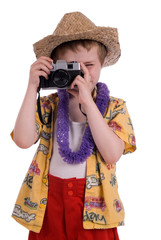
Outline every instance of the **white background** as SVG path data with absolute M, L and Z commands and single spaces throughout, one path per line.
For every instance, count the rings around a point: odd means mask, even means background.
M 160 144 L 161 140 L 160 111 L 161 107 L 160 100 L 161 60 L 161 27 L 160 0 L 150 0 L 120 0 L 79 1 L 73 0 L 66 1 L 34 0 L 30 1 L 10 0 L 6 0 L 0 3 L 0 73 L 1 77 L 0 98 L 1 106 L 0 110 L 1 132 L 0 142 L 1 154 L 1 193 L 0 200 L 1 212 L 0 221 L 2 239 L 7 240 L 12 239 L 23 240 L 27 239 L 28 231 L 23 227 L 18 224 L 10 217 L 18 192 L 36 149 L 37 145 L 25 150 L 18 148 L 12 141 L 9 135 L 13 127 L 26 90 L 30 66 L 35 60 L 32 44 L 37 41 L 53 32 L 57 24 L 65 13 L 75 11 L 80 11 L 89 17 L 97 26 L 104 26 L 117 27 L 119 32 L 119 36 L 122 52 L 122 56 L 116 65 L 103 69 L 100 81 L 106 82 L 110 89 L 112 96 L 123 98 L 127 102 L 127 106 L 132 119 L 135 131 L 137 144 L 137 151 L 130 155 L 122 156 L 117 165 L 117 176 L 119 184 L 119 192 L 125 208 L 126 216 L 125 220 L 126 226 L 118 228 L 119 235 L 121 240 L 143 240 L 160 239 L 160 228 L 161 200 L 160 187 L 161 179 L 160 175 L 161 161 L 161 149 Z

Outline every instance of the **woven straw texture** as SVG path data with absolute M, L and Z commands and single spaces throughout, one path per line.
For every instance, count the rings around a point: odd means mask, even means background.
M 116 28 L 106 27 L 98 27 L 89 19 L 86 16 L 79 12 L 71 12 L 73 13 L 69 13 L 65 14 L 57 26 L 53 34 L 46 37 L 35 43 L 34 44 L 34 51 L 38 59 L 41 56 L 46 56 L 50 57 L 53 50 L 54 49 L 61 44 L 65 42 L 76 40 L 85 39 L 93 40 L 102 43 L 107 49 L 107 60 L 104 66 L 107 66 L 115 64 L 119 58 L 121 54 L 120 46 L 118 38 L 118 32 Z

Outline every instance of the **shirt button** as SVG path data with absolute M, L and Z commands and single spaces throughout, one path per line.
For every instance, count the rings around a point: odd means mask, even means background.
M 71 182 L 69 182 L 68 185 L 69 188 L 72 188 L 73 187 L 73 183 Z
M 68 195 L 70 196 L 73 196 L 73 191 L 68 191 Z

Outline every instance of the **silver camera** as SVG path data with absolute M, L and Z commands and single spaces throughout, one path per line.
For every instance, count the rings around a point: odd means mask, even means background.
M 72 62 L 67 62 L 64 60 L 57 60 L 56 64 L 52 63 L 53 68 L 50 71 L 50 73 L 47 81 L 45 78 L 46 77 L 40 76 L 40 80 L 39 89 L 68 89 L 73 81 L 77 75 L 79 75 L 83 77 L 84 75 L 80 68 L 80 63 L 74 61 Z

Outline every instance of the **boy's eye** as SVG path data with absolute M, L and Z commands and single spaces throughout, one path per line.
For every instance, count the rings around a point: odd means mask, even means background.
M 93 66 L 93 64 L 86 64 L 86 67 Z

